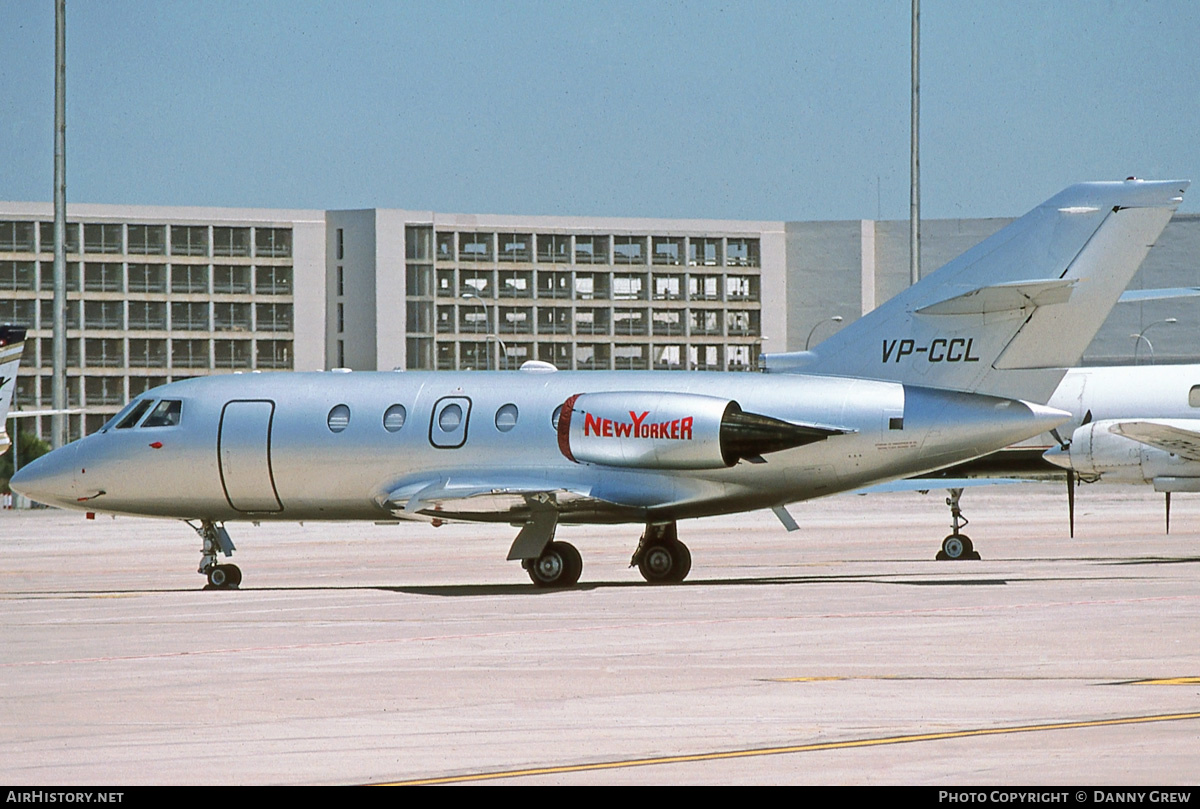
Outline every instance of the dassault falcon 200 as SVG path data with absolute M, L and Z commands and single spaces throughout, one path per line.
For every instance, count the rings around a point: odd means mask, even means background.
M 226 375 L 175 382 L 141 394 L 99 431 L 26 465 L 11 481 L 12 488 L 40 502 L 88 511 L 179 518 L 190 522 L 202 539 L 201 571 L 212 587 L 238 586 L 242 571 L 217 557 L 235 550 L 224 523 L 241 520 L 470 520 L 521 526 L 508 552 L 540 587 L 570 586 L 579 579 L 583 564 L 576 548 L 554 538 L 559 524 L 640 523 L 646 527 L 632 559 L 649 582 L 677 582 L 688 574 L 692 557 L 676 533 L 679 519 L 770 508 L 787 524 L 786 504 L 914 475 L 975 458 L 1047 431 L 1070 415 L 1044 405 L 1068 367 L 1075 364 L 1177 207 L 1188 182 L 1130 181 L 1071 186 L 809 352 L 775 358 L 789 373 L 561 372 L 537 362 L 515 372 L 331 372 Z

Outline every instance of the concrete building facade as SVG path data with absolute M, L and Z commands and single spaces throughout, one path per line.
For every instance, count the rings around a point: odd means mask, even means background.
M 68 419 L 72 438 L 96 429 L 129 398 L 166 381 L 213 373 L 346 368 L 357 370 L 437 370 L 514 369 L 533 359 L 564 369 L 754 370 L 760 353 L 805 349 L 874 308 L 908 285 L 908 223 L 903 221 L 796 222 L 475 215 L 389 209 L 313 210 L 186 208 L 79 204 L 68 207 L 68 399 L 87 414 Z M 50 407 L 53 213 L 49 203 L 0 203 L 0 320 L 31 328 L 14 404 L 24 410 Z M 1085 355 L 1086 364 L 1200 361 L 1200 296 L 1118 305 Z M 1196 287 L 1200 215 L 1175 216 L 1131 285 L 1131 289 Z M 922 223 L 922 257 L 926 275 L 1013 220 L 997 219 L 928 220 Z

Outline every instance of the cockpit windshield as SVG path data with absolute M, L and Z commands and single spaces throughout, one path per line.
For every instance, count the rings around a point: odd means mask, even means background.
M 133 427 L 153 403 L 154 399 L 140 399 L 131 402 L 100 429 L 102 433 L 110 429 L 124 429 Z
M 142 424 L 141 428 L 154 427 L 169 427 L 179 425 L 181 418 L 181 400 L 161 400 L 154 408 Z

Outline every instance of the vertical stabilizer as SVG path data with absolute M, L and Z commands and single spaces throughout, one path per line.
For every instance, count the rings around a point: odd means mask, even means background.
M 16 387 L 16 379 L 23 350 L 26 331 L 24 327 L 9 325 L 0 325 L 0 454 L 6 452 L 11 445 L 11 440 L 6 431 L 5 426 Z
M 1047 402 L 1068 366 L 1075 366 L 1182 199 L 1188 181 L 1128 181 L 1079 184 L 1066 189 L 806 353 L 765 357 L 768 370 L 852 376 Z

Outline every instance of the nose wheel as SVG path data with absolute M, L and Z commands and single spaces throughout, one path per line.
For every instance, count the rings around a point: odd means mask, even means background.
M 215 565 L 208 570 L 207 575 L 209 587 L 216 589 L 233 589 L 238 587 L 242 579 L 242 574 L 238 565 L 228 564 Z

